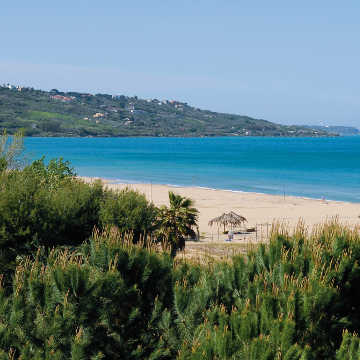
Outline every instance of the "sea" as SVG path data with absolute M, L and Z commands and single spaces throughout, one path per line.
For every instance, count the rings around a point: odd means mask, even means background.
M 251 137 L 172 138 L 144 138 L 25 138 L 25 152 L 29 161 L 40 158 L 44 155 L 46 160 L 60 157 L 69 161 L 79 176 L 101 177 L 108 179 L 115 183 L 142 183 L 165 184 L 177 186 L 193 186 L 234 191 L 274 194 L 284 196 L 293 195 L 297 196 L 338 201 L 360 202 L 360 137 L 296 138 Z

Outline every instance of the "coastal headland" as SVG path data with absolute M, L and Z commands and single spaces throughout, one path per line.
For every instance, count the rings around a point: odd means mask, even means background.
M 360 225 L 360 204 L 347 202 L 333 201 L 325 199 L 315 199 L 290 196 L 271 195 L 247 192 L 241 192 L 193 187 L 182 187 L 154 184 L 115 184 L 108 180 L 101 179 L 105 186 L 114 190 L 120 190 L 127 187 L 142 193 L 157 206 L 168 203 L 168 192 L 171 191 L 194 200 L 195 206 L 199 211 L 199 230 L 203 241 L 222 241 L 227 237 L 223 233 L 223 227 L 209 226 L 208 221 L 226 212 L 232 211 L 247 218 L 243 231 L 249 228 L 257 228 L 257 235 L 235 234 L 235 241 L 266 241 L 271 229 L 271 225 L 276 222 L 286 225 L 291 230 L 295 228 L 299 221 L 303 221 L 310 231 L 317 225 L 336 217 L 341 224 L 352 226 Z M 98 178 L 83 178 L 86 181 L 93 181 Z

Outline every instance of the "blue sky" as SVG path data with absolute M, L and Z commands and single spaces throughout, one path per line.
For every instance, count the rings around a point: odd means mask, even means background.
M 53 2 L 39 0 L 29 1 L 3 1 L 0 14 L 0 81 L 40 88 L 136 95 L 146 98 L 175 99 L 206 109 L 247 115 L 285 124 L 332 124 L 360 126 L 360 20 L 360 1 L 342 1 L 240 1 L 223 0 L 139 1 L 105 0 L 101 1 L 65 0 Z

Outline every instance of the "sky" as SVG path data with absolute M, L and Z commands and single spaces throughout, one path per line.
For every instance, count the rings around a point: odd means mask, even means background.
M 204 109 L 246 115 L 284 124 L 341 125 L 360 126 L 360 0 L 297 1 L 169 0 L 101 0 L 65 0 L 54 2 L 39 0 L 2 1 L 0 15 L 0 83 L 18 84 L 46 90 L 54 88 L 65 91 L 135 95 L 142 98 L 176 99 Z

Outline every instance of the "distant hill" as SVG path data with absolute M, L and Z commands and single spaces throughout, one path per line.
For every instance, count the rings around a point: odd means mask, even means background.
M 168 136 L 172 137 L 181 136 L 315 136 L 327 136 L 328 132 L 318 129 L 314 130 L 303 126 L 284 126 L 267 121 L 239 115 L 219 113 L 200 109 L 190 106 L 186 103 L 173 100 L 141 99 L 122 95 L 114 96 L 107 94 L 94 94 L 71 92 L 61 92 L 55 89 L 48 92 L 31 88 L 7 85 L 2 85 L 0 89 L 0 128 L 7 128 L 10 134 L 20 128 L 24 128 L 26 136 L 76 136 L 80 137 L 93 136 Z
M 360 130 L 354 127 L 346 126 L 313 126 L 309 125 L 311 126 L 306 126 L 306 127 L 317 130 L 322 131 L 329 132 L 327 133 L 337 134 L 341 136 L 349 136 L 360 135 Z

